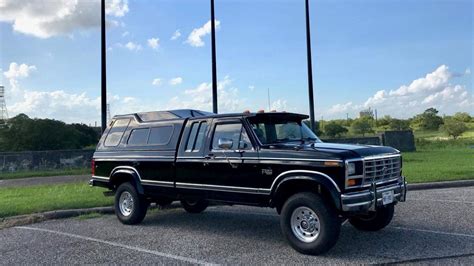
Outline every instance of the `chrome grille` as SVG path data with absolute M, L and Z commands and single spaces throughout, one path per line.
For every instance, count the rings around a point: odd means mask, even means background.
M 401 156 L 391 156 L 389 157 L 366 158 L 364 161 L 364 176 L 363 185 L 370 184 L 374 181 L 377 183 L 384 182 L 395 179 L 400 177 L 401 163 Z

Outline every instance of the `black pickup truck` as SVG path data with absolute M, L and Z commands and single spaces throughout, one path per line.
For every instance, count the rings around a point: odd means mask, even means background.
M 398 150 L 389 147 L 331 144 L 323 142 L 302 122 L 309 117 L 300 114 L 281 112 L 260 113 L 214 114 L 196 110 L 173 110 L 115 116 L 101 138 L 93 157 L 91 186 L 107 187 L 115 196 L 115 209 L 118 219 L 125 224 L 136 224 L 143 221 L 150 203 L 165 205 L 179 199 L 186 212 L 199 213 L 205 210 L 210 201 L 230 205 L 237 204 L 276 208 L 281 217 L 281 229 L 289 244 L 298 251 L 307 254 L 320 254 L 327 251 L 337 242 L 341 225 L 347 218 L 356 229 L 373 231 L 382 229 L 390 223 L 394 213 L 394 205 L 406 199 L 406 183 L 402 173 L 402 159 Z

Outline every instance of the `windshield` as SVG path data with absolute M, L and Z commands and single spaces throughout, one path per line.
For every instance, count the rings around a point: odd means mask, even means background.
M 290 142 L 303 142 L 307 141 L 316 142 L 321 142 L 319 139 L 305 124 L 298 121 L 278 120 L 271 120 L 267 119 L 265 120 L 249 119 L 253 129 L 262 144 L 266 145 L 269 144 L 281 143 Z

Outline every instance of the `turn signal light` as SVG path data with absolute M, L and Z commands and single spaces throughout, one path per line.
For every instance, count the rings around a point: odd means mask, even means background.
M 348 179 L 347 182 L 347 186 L 355 186 L 356 184 L 356 180 L 354 179 Z
M 339 162 L 331 161 L 325 161 L 324 164 L 326 166 L 335 167 L 339 166 Z

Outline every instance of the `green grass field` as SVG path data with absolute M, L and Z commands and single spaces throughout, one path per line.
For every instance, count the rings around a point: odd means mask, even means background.
M 103 193 L 104 189 L 95 187 L 90 187 L 86 184 L 82 183 L 74 183 L 72 184 L 31 186 L 32 187 L 4 188 L 0 188 L 0 218 L 10 216 L 40 212 L 63 209 L 87 208 L 92 207 L 111 206 L 113 202 L 113 197 L 104 197 Z
M 30 171 L 8 172 L 4 173 L 0 173 L 0 180 L 9 179 L 27 178 L 32 177 L 52 176 L 71 175 L 79 175 L 90 174 L 91 171 L 90 168 L 72 168 L 70 169 L 58 169 L 50 170 Z

